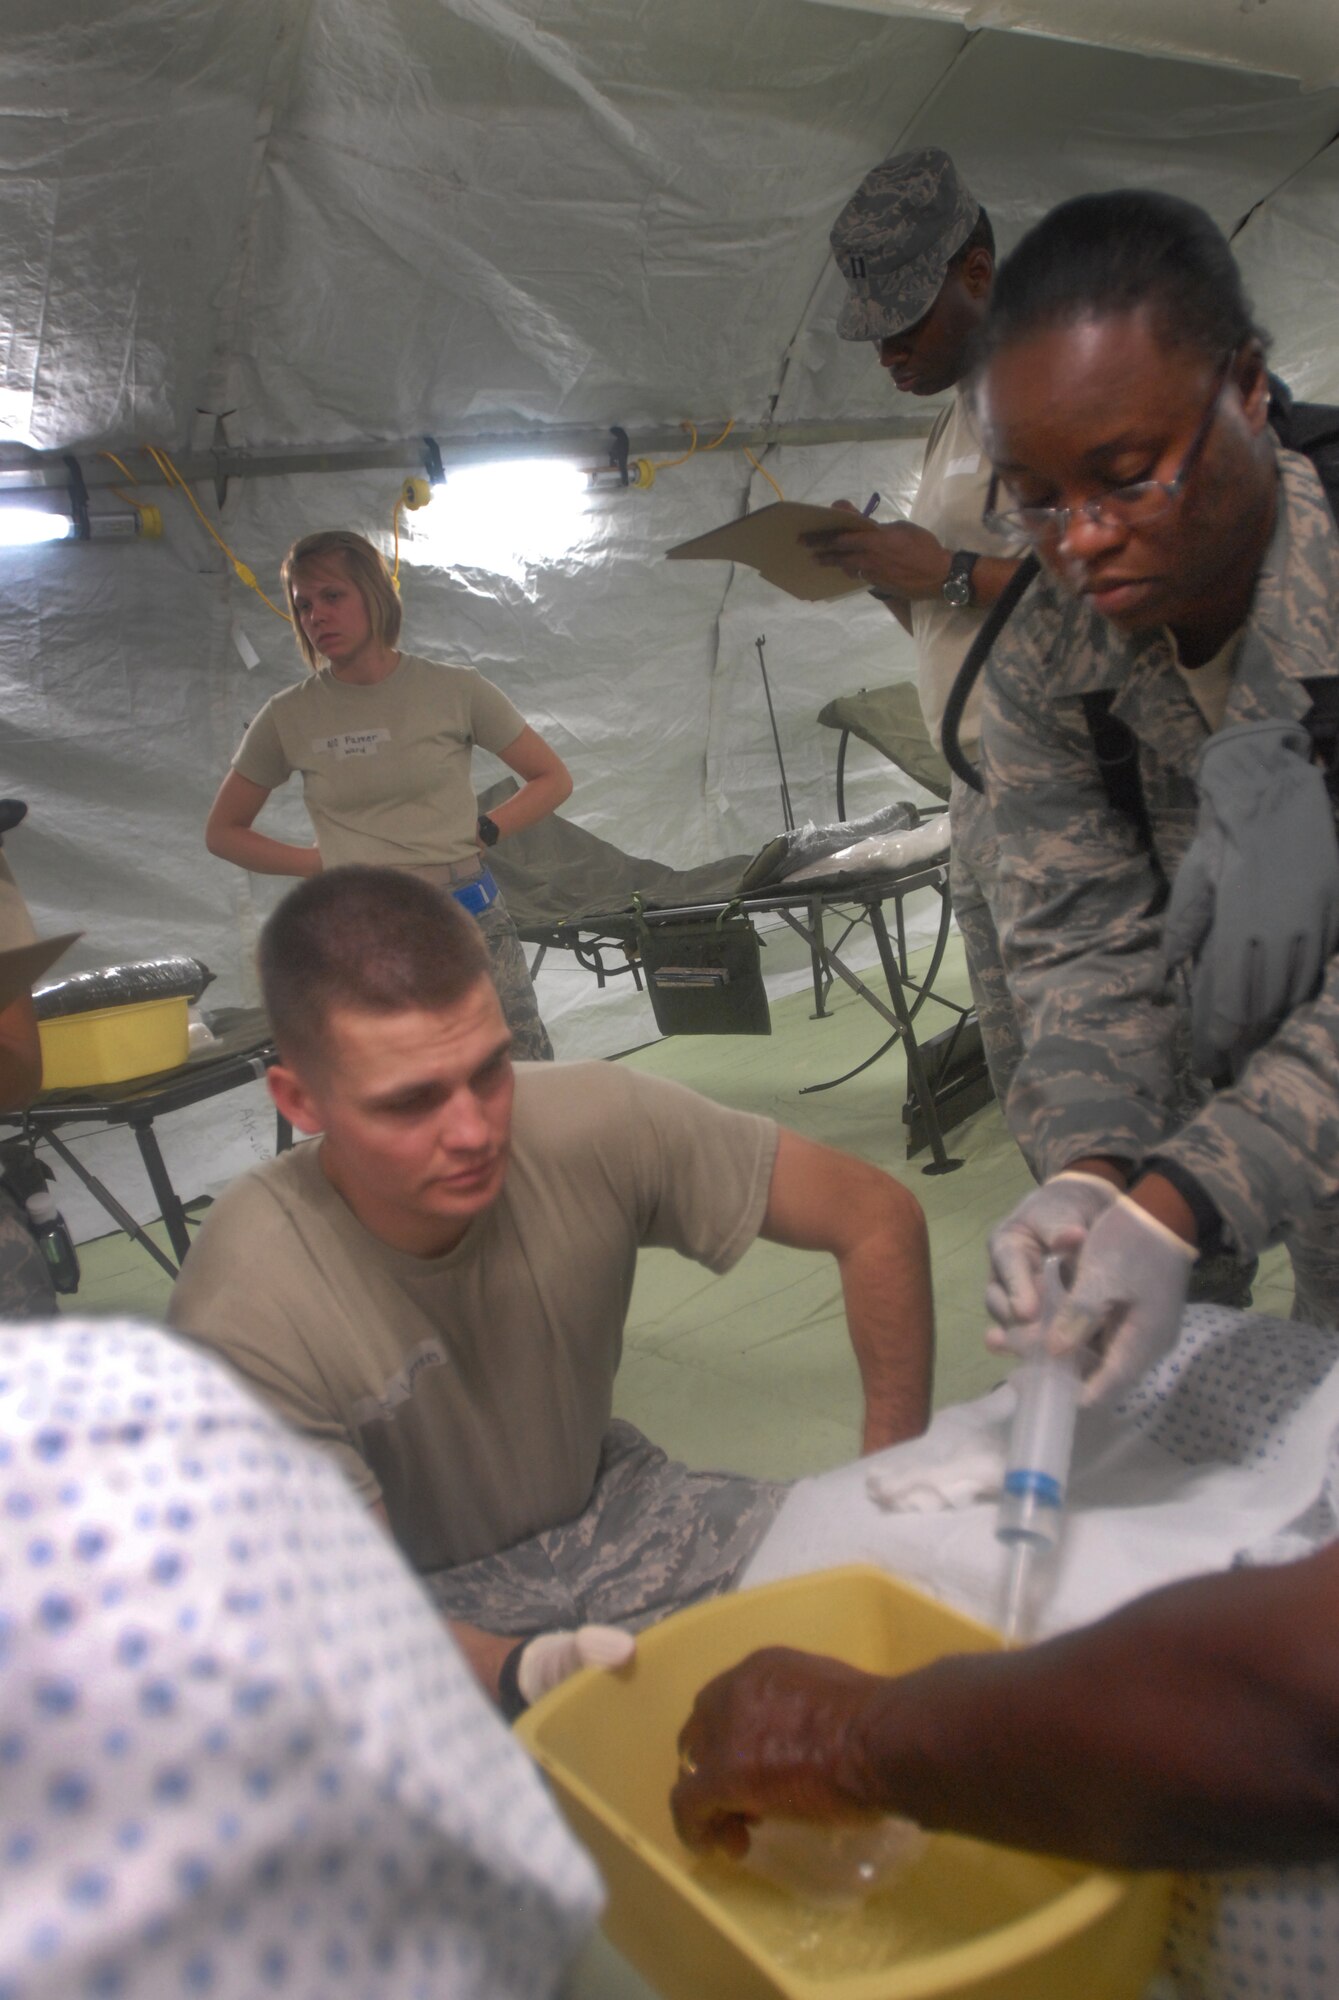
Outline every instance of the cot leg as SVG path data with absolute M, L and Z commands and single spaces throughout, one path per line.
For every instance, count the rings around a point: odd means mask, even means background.
M 179 1269 L 158 1247 L 133 1217 L 102 1182 L 88 1170 L 59 1137 L 56 1131 L 46 1128 L 41 1135 L 53 1150 L 124 1232 L 137 1242 L 168 1275 L 175 1279 Z
M 890 1001 L 901 1030 L 909 1081 L 921 1110 L 933 1161 L 922 1170 L 929 1175 L 945 1174 L 959 1168 L 965 1163 L 959 1158 L 950 1159 L 946 1153 L 937 1107 L 916 1040 L 913 1023 L 906 1002 L 896 958 L 880 902 L 875 900 L 866 905 L 888 988 Z
M 144 1124 L 132 1121 L 132 1127 L 166 1230 L 179 1264 L 184 1261 L 190 1247 L 190 1236 L 184 1209 L 168 1174 L 150 1121 Z
M 831 981 L 826 972 L 826 952 L 823 919 L 823 904 L 821 898 L 816 898 L 808 904 L 810 931 L 810 948 L 815 1007 L 811 1019 L 819 1020 L 830 1018 L 826 1005 L 826 994 Z

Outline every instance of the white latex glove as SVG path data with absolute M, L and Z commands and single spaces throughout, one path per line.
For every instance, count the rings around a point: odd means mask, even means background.
M 1098 1357 L 1097 1367 L 1085 1380 L 1081 1400 L 1085 1405 L 1113 1399 L 1137 1382 L 1174 1344 L 1179 1334 L 1189 1278 L 1198 1252 L 1122 1193 L 1090 1227 L 1075 1267 L 1073 1281 L 1049 1328 L 1049 1346 L 1055 1353 L 1091 1345 Z
M 587 1625 L 575 1630 L 540 1634 L 525 1645 L 517 1666 L 517 1685 L 528 1706 L 581 1668 L 592 1666 L 611 1670 L 627 1664 L 634 1656 L 636 1641 L 631 1633 L 604 1625 Z
M 1040 1274 L 1045 1257 L 1054 1250 L 1073 1251 L 1083 1242 L 1094 1223 L 1117 1199 L 1117 1188 L 1099 1176 L 1070 1171 L 1058 1174 L 1030 1192 L 992 1233 L 987 1244 L 991 1273 L 984 1298 L 990 1320 L 985 1343 L 996 1351 L 1024 1352 L 1032 1343 L 1041 1309 Z

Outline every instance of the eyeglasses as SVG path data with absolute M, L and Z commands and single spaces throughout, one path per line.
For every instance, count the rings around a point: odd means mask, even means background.
M 1155 521 L 1169 512 L 1182 493 L 1206 445 L 1234 357 L 1229 353 L 1218 367 L 1213 392 L 1175 477 L 1168 481 L 1146 480 L 1120 485 L 1074 507 L 1022 505 L 997 511 L 995 503 L 1000 483 L 999 471 L 993 472 L 983 513 L 983 525 L 993 530 L 1019 535 L 1035 543 L 1061 538 L 1076 519 L 1104 525 L 1136 525 Z

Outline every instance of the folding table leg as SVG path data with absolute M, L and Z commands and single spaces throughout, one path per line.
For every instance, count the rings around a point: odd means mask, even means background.
M 183 1262 L 189 1250 L 191 1240 L 184 1210 L 167 1172 L 151 1123 L 130 1122 L 166 1229 L 179 1263 Z
M 824 904 L 820 896 L 810 901 L 808 908 L 810 928 L 810 949 L 815 1008 L 811 1019 L 829 1019 L 826 1003 L 826 991 L 831 982 L 830 977 L 826 972 L 826 952 L 823 917 Z
M 908 1077 L 924 1118 L 927 1138 L 932 1152 L 932 1163 L 922 1171 L 932 1175 L 948 1173 L 964 1165 L 962 1158 L 950 1159 L 946 1153 L 937 1107 L 916 1040 L 913 1022 L 906 1001 L 899 970 L 880 900 L 871 900 L 866 905 L 888 988 L 891 1005 L 901 1029 Z
M 135 1241 L 174 1279 L 179 1270 L 103 1183 L 87 1169 L 53 1129 L 46 1127 L 41 1132 L 42 1138 L 80 1181 L 125 1233 Z

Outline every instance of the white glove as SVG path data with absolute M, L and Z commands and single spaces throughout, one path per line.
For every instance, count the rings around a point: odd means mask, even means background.
M 992 1233 L 987 1244 L 991 1273 L 984 1298 L 990 1322 L 986 1335 L 986 1345 L 997 1351 L 1025 1351 L 1032 1343 L 1041 1308 L 1040 1277 L 1044 1258 L 1054 1250 L 1071 1251 L 1078 1247 L 1096 1221 L 1116 1200 L 1118 1190 L 1102 1177 L 1078 1172 L 1061 1172 L 1030 1192 Z
M 572 1631 L 544 1633 L 529 1641 L 521 1651 L 516 1670 L 517 1687 L 525 1703 L 530 1705 L 581 1668 L 595 1666 L 610 1670 L 626 1665 L 634 1655 L 636 1642 L 633 1634 L 604 1625 L 587 1625 Z
M 1081 1399 L 1084 1405 L 1111 1400 L 1132 1386 L 1174 1345 L 1179 1333 L 1190 1273 L 1198 1251 L 1122 1193 L 1091 1226 L 1079 1255 L 1071 1287 L 1051 1322 L 1048 1343 L 1052 1352 L 1065 1352 L 1081 1346 L 1092 1346 L 1100 1359 L 1085 1381 Z

